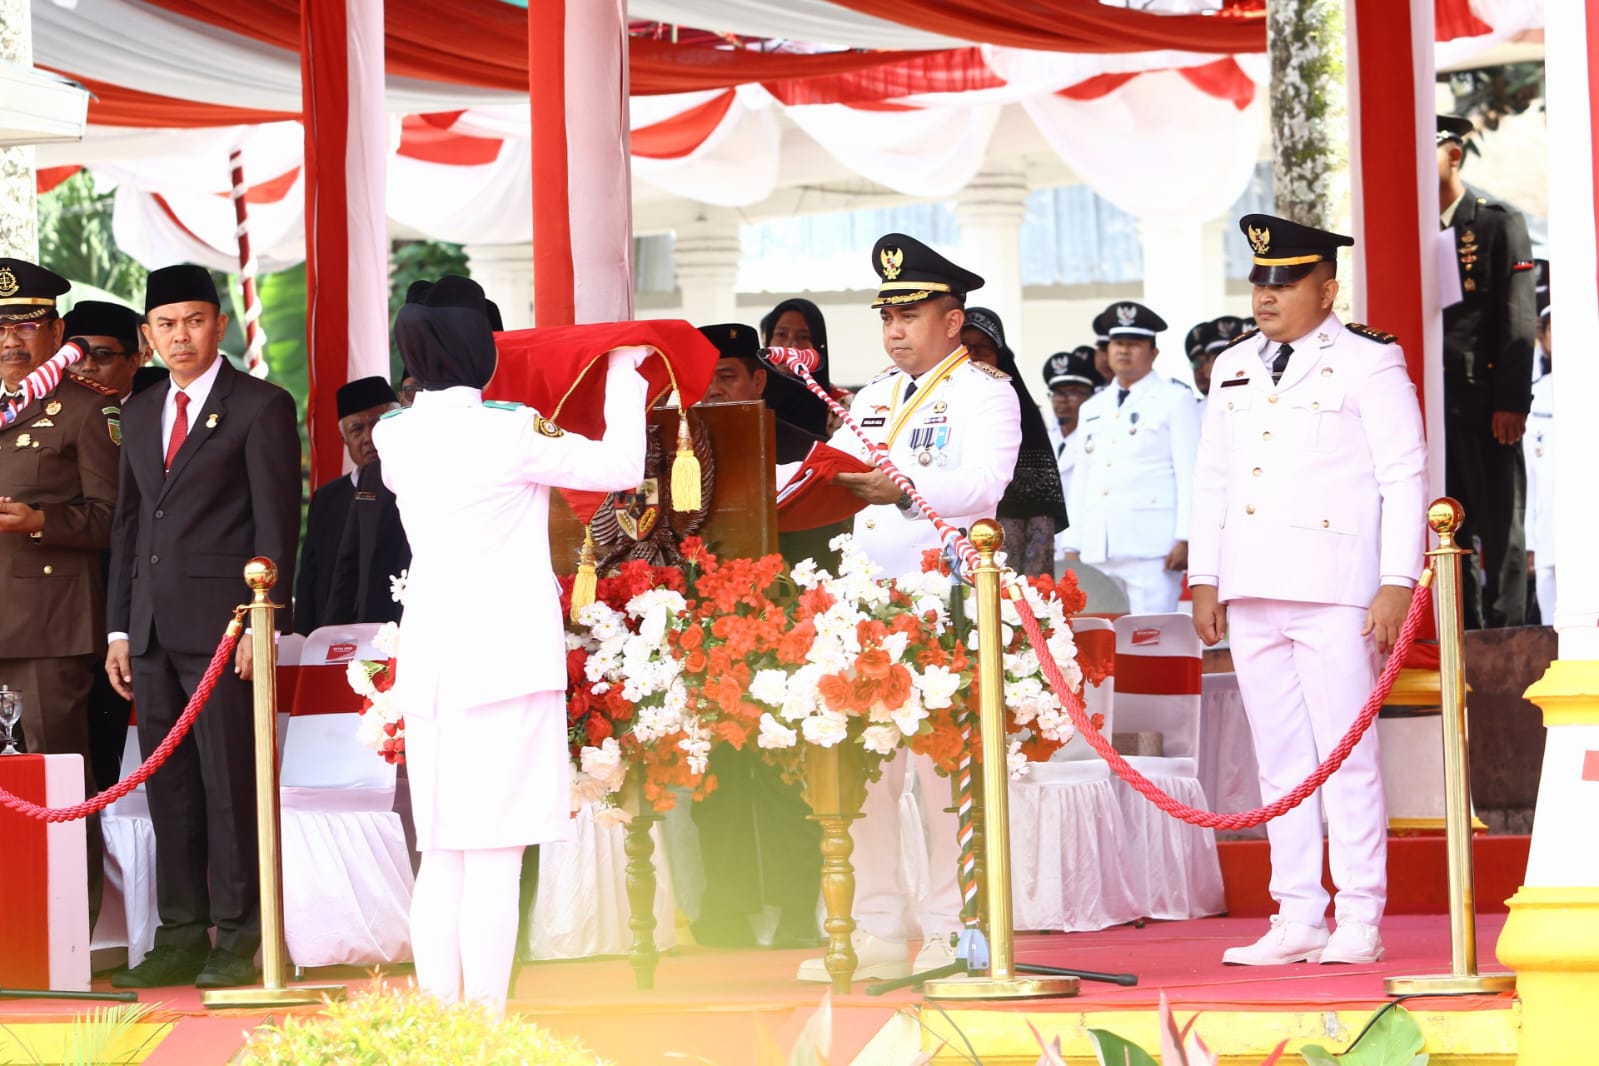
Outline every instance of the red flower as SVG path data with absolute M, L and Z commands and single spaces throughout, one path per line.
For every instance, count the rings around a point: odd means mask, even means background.
M 942 550 L 937 548 L 929 548 L 922 552 L 921 568 L 922 572 L 937 572 L 946 574 L 950 572 L 947 559 Z
M 705 635 L 703 629 L 697 625 L 689 625 L 680 635 L 680 647 L 687 652 L 699 648 L 704 644 Z
M 707 656 L 702 650 L 696 649 L 687 654 L 683 661 L 683 669 L 687 672 L 693 674 L 703 673 L 707 665 Z
M 831 673 L 820 678 L 818 682 L 818 693 L 830 710 L 842 713 L 857 709 L 854 700 L 854 687 L 848 678 L 841 673 Z
M 585 730 L 589 745 L 596 747 L 601 746 L 605 740 L 613 736 L 613 728 L 611 723 L 608 719 L 598 716 L 594 716 L 589 718 L 585 724 Z
M 885 678 L 893 664 L 887 652 L 879 648 L 873 648 L 859 654 L 854 662 L 855 669 L 859 676 L 877 681 Z

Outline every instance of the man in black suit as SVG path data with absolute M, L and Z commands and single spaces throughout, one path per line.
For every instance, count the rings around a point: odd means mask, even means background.
M 1531 401 L 1531 376 L 1536 322 L 1535 267 L 1525 220 L 1513 207 L 1487 198 L 1460 179 L 1465 138 L 1474 130 L 1471 121 L 1455 116 L 1437 116 L 1441 227 L 1452 234 L 1458 273 L 1459 297 L 1444 308 L 1445 490 L 1463 504 L 1466 520 L 1457 536 L 1466 545 L 1480 540 L 1482 576 L 1479 584 L 1477 555 L 1463 557 L 1468 569 L 1462 586 L 1467 628 L 1519 626 L 1525 621 L 1526 577 L 1524 512 L 1527 478 L 1521 442 Z M 1446 279 L 1446 291 L 1453 295 L 1452 279 Z
M 118 692 L 137 701 L 140 747 L 147 757 L 171 729 L 198 685 L 236 605 L 250 601 L 242 570 L 252 556 L 271 558 L 279 568 L 279 590 L 292 587 L 301 495 L 300 452 L 294 401 L 285 390 L 236 370 L 218 351 L 226 323 L 211 276 L 200 266 L 175 266 L 153 271 L 147 280 L 145 335 L 172 373 L 169 384 L 137 392 L 123 408 L 120 483 L 113 528 L 107 671 Z M 113 976 L 115 987 L 148 988 L 192 982 L 203 989 L 253 984 L 260 929 L 251 689 L 253 662 L 250 640 L 241 640 L 232 674 L 224 672 L 190 733 L 148 782 L 147 793 L 156 837 L 159 926 L 153 949 L 138 966 Z M 286 631 L 292 619 L 286 607 L 277 622 Z
M 410 550 L 393 493 L 383 484 L 380 460 L 371 446 L 371 427 L 386 413 L 400 406 L 387 380 L 381 377 L 369 377 L 349 383 L 339 390 L 340 428 L 357 466 L 354 497 L 349 506 L 331 570 L 324 624 L 399 621 L 402 606 L 393 600 L 390 579 L 409 567 Z

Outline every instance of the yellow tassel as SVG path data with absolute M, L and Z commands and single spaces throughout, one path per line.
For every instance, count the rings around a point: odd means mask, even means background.
M 595 602 L 597 584 L 595 547 L 591 532 L 585 529 L 585 540 L 580 552 L 579 566 L 574 579 L 569 615 L 573 623 L 577 622 L 581 609 Z
M 678 431 L 678 446 L 671 474 L 671 490 L 674 510 L 681 512 L 698 511 L 702 506 L 701 483 L 701 465 L 693 450 L 686 411 L 680 411 Z

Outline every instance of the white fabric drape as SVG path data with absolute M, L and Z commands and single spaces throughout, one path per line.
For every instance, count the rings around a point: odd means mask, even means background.
M 783 40 L 797 40 L 825 46 L 888 49 L 929 49 L 957 47 L 972 43 L 859 13 L 826 0 L 629 0 L 629 16 L 675 25 L 709 28 L 738 35 Z
M 982 166 L 999 112 L 998 106 L 900 111 L 859 110 L 843 105 L 812 105 L 787 108 L 788 117 L 835 158 L 853 172 L 899 192 L 917 196 L 948 197 L 963 188 Z
M 634 179 L 662 192 L 720 206 L 743 206 L 760 202 L 772 194 L 779 178 L 782 134 L 774 101 L 757 86 L 743 86 L 719 126 L 695 150 L 677 159 L 632 158 Z

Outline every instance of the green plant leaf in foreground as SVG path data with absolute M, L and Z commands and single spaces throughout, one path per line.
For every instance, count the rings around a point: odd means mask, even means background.
M 1426 1066 L 1429 1057 L 1422 1052 L 1425 1041 L 1419 1026 L 1412 1015 L 1401 1006 L 1396 1005 L 1382 1009 L 1358 1038 L 1352 1049 L 1337 1057 L 1318 1045 L 1307 1045 L 1299 1050 L 1308 1066 Z
M 1148 1053 L 1124 1038 L 1105 1030 L 1089 1029 L 1088 1034 L 1094 1045 L 1096 1055 L 1100 1066 L 1160 1066 Z

